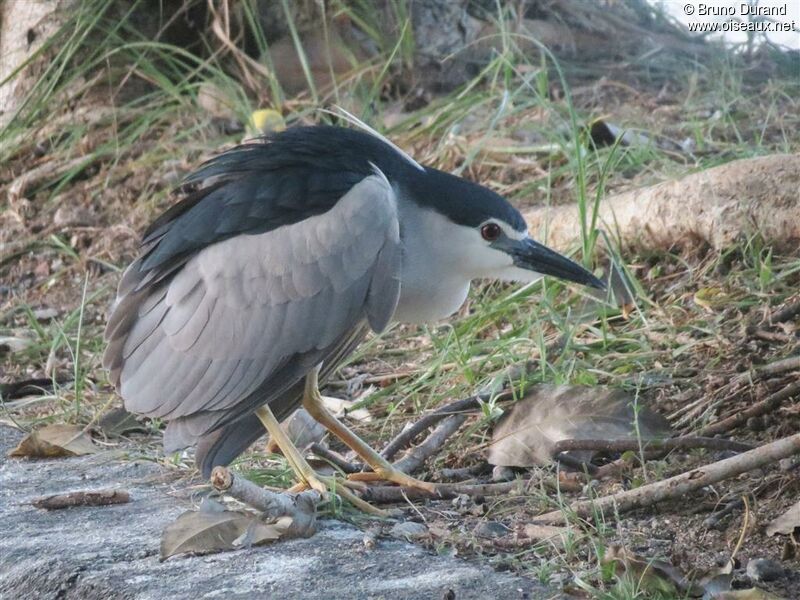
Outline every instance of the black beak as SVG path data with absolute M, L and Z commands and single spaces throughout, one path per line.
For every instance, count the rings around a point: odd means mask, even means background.
M 587 270 L 573 261 L 530 238 L 525 238 L 514 243 L 513 247 L 507 250 L 512 255 L 515 266 L 532 271 L 588 286 L 602 290 L 606 290 L 606 285 Z

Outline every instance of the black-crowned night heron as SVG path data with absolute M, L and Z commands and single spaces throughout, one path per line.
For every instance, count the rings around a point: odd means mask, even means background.
M 603 284 L 584 268 L 531 239 L 521 214 L 500 196 L 483 187 L 418 163 L 378 134 L 333 126 L 291 128 L 262 142 L 237 146 L 206 163 L 186 181 L 200 187 L 157 219 L 145 233 L 140 257 L 125 271 L 108 324 L 104 363 L 128 410 L 169 421 L 163 439 L 167 452 L 197 444 L 196 462 L 207 477 L 213 466 L 229 464 L 267 429 L 302 482 L 322 491 L 325 487 L 277 424 L 302 404 L 310 414 L 358 454 L 374 471 L 361 475 L 431 490 L 431 486 L 395 469 L 324 408 L 318 390 L 318 378 L 324 381 L 370 330 L 381 332 L 391 321 L 422 323 L 448 317 L 464 303 L 472 280 L 486 278 L 528 282 L 546 274 L 602 289 Z

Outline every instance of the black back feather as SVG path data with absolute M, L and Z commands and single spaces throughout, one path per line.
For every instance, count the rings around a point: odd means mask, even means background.
M 240 145 L 208 161 L 186 179 L 186 184 L 203 186 L 166 211 L 145 233 L 142 244 L 143 253 L 137 264 L 143 286 L 161 280 L 181 266 L 192 254 L 205 247 L 237 235 L 260 234 L 326 212 L 357 183 L 374 172 L 373 165 L 380 169 L 400 194 L 424 207 L 436 210 L 457 223 L 473 227 L 492 217 L 501 218 L 520 231 L 525 229 L 525 223 L 518 211 L 500 196 L 483 187 L 432 168 L 418 169 L 394 149 L 375 136 L 357 130 L 326 126 L 292 128 L 265 138 L 261 141 Z

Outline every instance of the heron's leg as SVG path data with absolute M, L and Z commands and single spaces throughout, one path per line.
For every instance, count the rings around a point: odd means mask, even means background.
M 380 516 L 386 516 L 386 512 L 372 506 L 351 492 L 346 486 L 346 482 L 330 477 L 320 476 L 315 472 L 283 430 L 269 407 L 265 405 L 256 409 L 255 413 L 279 448 L 301 483 L 325 495 L 332 489 L 362 511 Z
M 397 469 L 361 439 L 345 425 L 341 422 L 324 406 L 318 387 L 318 369 L 314 369 L 306 375 L 303 405 L 310 415 L 360 456 L 373 469 L 374 473 L 357 473 L 349 477 L 353 479 L 359 479 L 363 481 L 374 480 L 383 480 L 430 492 L 436 492 L 435 484 L 419 480 Z

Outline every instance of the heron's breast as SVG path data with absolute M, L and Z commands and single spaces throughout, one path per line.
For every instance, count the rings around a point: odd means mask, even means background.
M 445 318 L 456 312 L 463 304 L 469 291 L 470 281 L 463 278 L 444 275 L 440 277 L 433 276 L 429 278 L 406 277 L 402 280 L 398 305 L 392 320 L 407 323 L 425 323 Z

